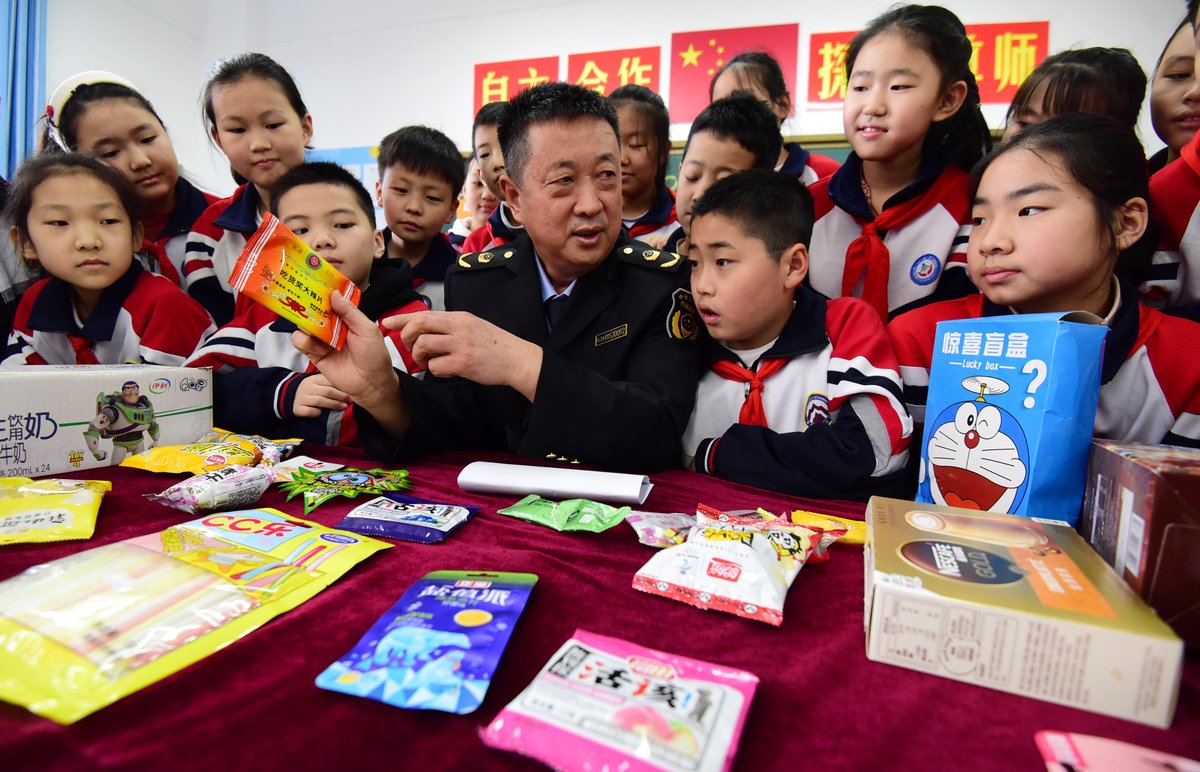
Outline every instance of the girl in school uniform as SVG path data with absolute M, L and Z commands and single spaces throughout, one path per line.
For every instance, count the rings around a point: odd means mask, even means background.
M 615 89 L 609 97 L 618 115 L 621 138 L 622 212 L 623 224 L 633 238 L 645 241 L 656 248 L 661 247 L 677 226 L 675 195 L 666 183 L 666 172 L 670 148 L 668 111 L 661 97 L 644 86 L 630 84 Z
M 218 325 L 227 323 L 233 316 L 235 297 L 228 281 L 233 265 L 269 207 L 274 183 L 292 168 L 304 162 L 304 151 L 312 136 L 312 119 L 293 79 L 284 68 L 265 54 L 244 53 L 219 62 L 205 89 L 203 101 L 211 138 L 227 157 L 240 187 L 229 197 L 212 204 L 197 221 L 187 241 L 183 280 L 186 291 L 206 308 Z
M 979 107 L 979 92 L 969 66 L 972 47 L 959 18 L 942 7 L 909 5 L 894 8 L 873 20 L 851 42 L 847 56 L 848 87 L 842 115 L 845 131 L 853 151 L 843 166 L 830 177 L 811 186 L 817 217 L 810 249 L 811 259 L 809 278 L 812 287 L 828 297 L 855 296 L 865 299 L 884 320 L 902 309 L 943 297 L 957 297 L 975 291 L 965 273 L 965 248 L 970 229 L 967 172 L 990 146 L 990 134 Z

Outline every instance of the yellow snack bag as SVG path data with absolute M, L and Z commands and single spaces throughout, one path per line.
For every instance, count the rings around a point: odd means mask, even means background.
M 28 569 L 24 573 L 0 583 L 0 698 L 67 725 L 236 641 L 274 617 L 305 602 L 370 555 L 391 545 L 368 537 L 328 528 L 272 509 L 254 509 L 210 514 L 156 533 L 98 547 Z
M 111 489 L 111 482 L 49 478 L 37 480 L 16 477 L 0 479 L 0 545 L 27 542 L 47 542 L 90 538 L 94 532 L 97 515 L 103 495 Z
M 847 544 L 864 545 L 866 533 L 866 522 L 821 513 L 817 513 L 803 510 L 795 510 L 790 513 L 789 519 L 792 523 L 805 526 L 810 526 L 826 530 L 844 528 L 847 533 L 840 539 L 841 543 Z
M 263 458 L 262 452 L 255 443 L 245 438 L 231 436 L 219 442 L 197 442 L 184 445 L 160 446 L 122 459 L 121 465 L 156 472 L 201 474 L 237 464 L 253 466 Z
M 250 238 L 234 266 L 229 280 L 230 286 L 295 324 L 301 329 L 339 350 L 343 347 L 347 333 L 343 321 L 331 311 L 330 296 L 336 291 L 357 306 L 361 292 L 357 286 L 313 251 L 275 217 L 268 212 L 259 228 Z

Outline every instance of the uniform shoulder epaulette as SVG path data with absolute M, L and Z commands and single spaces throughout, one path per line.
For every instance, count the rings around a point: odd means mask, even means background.
M 515 255 L 515 250 L 507 245 L 502 245 L 483 252 L 465 253 L 459 255 L 450 268 L 450 272 L 461 272 L 471 270 L 480 270 L 503 265 Z
M 651 249 L 644 246 L 640 248 L 635 245 L 626 244 L 618 247 L 617 251 L 619 259 L 634 264 L 653 269 L 672 270 L 677 269 L 684 259 L 679 253 Z

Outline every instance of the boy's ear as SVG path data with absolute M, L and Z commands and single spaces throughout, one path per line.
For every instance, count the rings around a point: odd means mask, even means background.
M 781 270 L 783 274 L 785 289 L 793 290 L 800 286 L 807 275 L 809 264 L 809 258 L 806 246 L 800 242 L 788 248 L 780 258 Z
M 1129 200 L 1117 210 L 1114 217 L 1113 228 L 1116 244 L 1119 251 L 1125 250 L 1137 242 L 1145 232 L 1148 226 L 1148 206 L 1145 199 L 1138 197 Z
M 384 256 L 386 249 L 386 244 L 383 237 L 382 231 L 378 230 L 374 230 L 373 260 L 377 260 Z
M 951 85 L 943 94 L 937 110 L 933 118 L 933 122 L 940 122 L 953 116 L 965 102 L 968 90 L 967 84 L 960 80 Z
M 383 207 L 382 194 L 383 187 L 382 182 L 382 178 L 376 180 L 374 185 L 375 189 L 375 203 L 380 206 Z
M 457 196 L 451 196 L 450 201 L 452 202 L 447 215 L 444 221 L 443 225 L 450 225 L 456 220 L 458 207 L 461 199 Z

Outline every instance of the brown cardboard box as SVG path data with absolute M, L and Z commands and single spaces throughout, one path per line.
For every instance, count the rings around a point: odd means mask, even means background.
M 1093 547 L 1160 616 L 1171 625 L 1190 647 L 1200 647 L 1200 451 L 1194 449 L 1094 440 L 1089 463 L 1088 482 L 1080 531 Z

